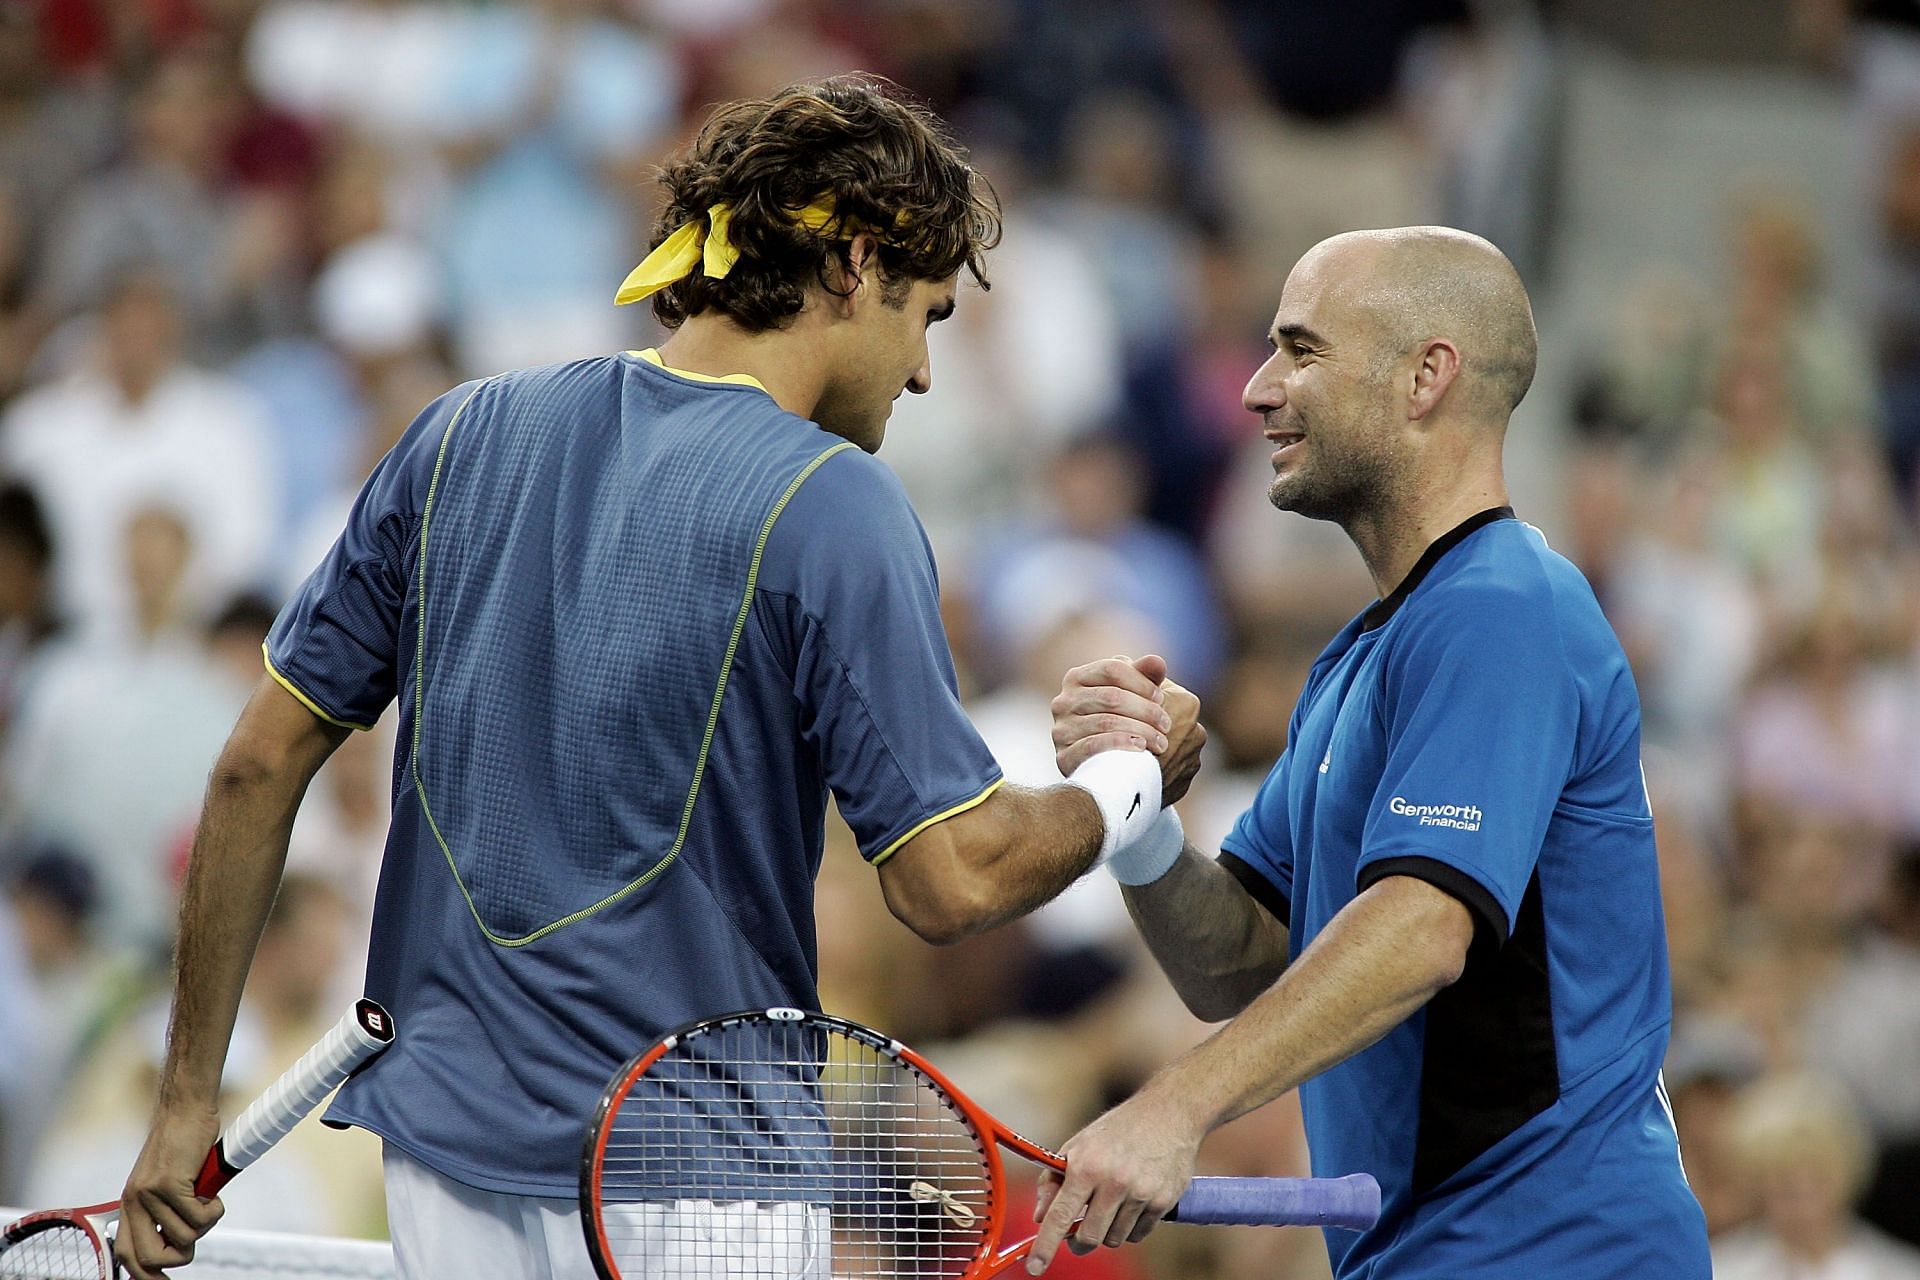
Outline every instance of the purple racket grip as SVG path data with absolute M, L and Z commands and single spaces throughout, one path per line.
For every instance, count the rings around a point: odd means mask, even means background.
M 1370 1174 L 1354 1174 L 1338 1178 L 1196 1177 L 1166 1221 L 1208 1225 L 1299 1226 L 1335 1227 L 1358 1231 L 1372 1227 L 1380 1216 L 1381 1188 Z

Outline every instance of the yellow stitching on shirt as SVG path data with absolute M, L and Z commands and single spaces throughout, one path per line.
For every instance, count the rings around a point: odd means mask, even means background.
M 352 722 L 336 717 L 325 710 L 311 697 L 280 671 L 273 662 L 267 645 L 264 641 L 261 646 L 266 671 L 271 677 L 315 716 L 335 726 L 362 732 L 370 731 L 374 726 Z
M 641 876 L 598 901 L 524 935 L 510 938 L 495 933 L 484 921 L 444 837 L 431 813 L 419 769 L 421 726 L 423 721 L 427 608 L 426 569 L 430 519 L 449 440 L 461 413 L 457 410 L 443 437 L 421 523 L 419 586 L 419 619 L 412 771 L 424 816 L 484 937 L 504 947 L 522 947 L 620 901 L 655 878 L 677 858 L 688 833 L 730 673 L 751 607 L 764 551 L 777 520 L 801 485 L 830 457 L 854 446 L 851 441 L 837 444 L 814 458 L 797 474 L 769 512 L 760 531 L 749 566 L 741 601 L 723 660 L 695 768 L 676 837 L 668 852 Z
M 1002 778 L 997 780 L 973 797 L 924 819 L 888 845 L 870 861 L 870 865 L 878 867 L 912 839 L 927 828 L 972 809 L 982 803 L 1006 781 Z

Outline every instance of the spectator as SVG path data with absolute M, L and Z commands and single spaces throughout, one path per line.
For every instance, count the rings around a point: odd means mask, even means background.
M 459 124 L 447 140 L 457 177 L 439 242 L 449 273 L 448 312 L 460 361 L 469 375 L 592 355 L 623 345 L 625 321 L 610 307 L 610 290 L 635 257 L 632 210 L 618 193 L 640 188 L 645 161 L 670 132 L 678 105 L 681 74 L 670 49 L 608 16 L 604 0 L 534 0 L 530 4 L 469 10 L 444 70 L 438 111 Z
M 1725 812 L 1733 780 L 1720 745 L 1727 741 L 1760 653 L 1765 623 L 1761 603 L 1748 576 L 1719 553 L 1710 536 L 1717 470 L 1712 459 L 1697 450 L 1672 459 L 1660 475 L 1638 473 L 1628 484 L 1640 499 L 1640 515 L 1620 522 L 1627 541 L 1610 579 L 1609 612 L 1633 666 L 1644 700 L 1647 742 L 1675 752 L 1665 777 L 1680 782 L 1677 799 L 1697 822 Z
M 7 744 L 6 775 L 19 818 L 26 830 L 63 842 L 92 866 L 102 888 L 102 921 L 109 935 L 129 945 L 165 945 L 173 924 L 175 895 L 170 850 L 197 813 L 207 772 L 250 687 L 233 685 L 207 653 L 196 621 L 179 607 L 194 546 L 185 520 L 164 508 L 136 509 L 121 537 L 133 624 L 118 636 L 76 637 L 49 654 Z
M 1816 1280 L 1920 1280 L 1920 1253 L 1894 1242 L 1858 1219 L 1851 1208 L 1866 1184 L 1873 1157 L 1870 1136 L 1844 1093 L 1829 1081 L 1810 1075 L 1771 1076 L 1750 1087 L 1737 1101 L 1730 1125 L 1736 1162 L 1757 1196 L 1760 1217 L 1753 1228 L 1716 1241 L 1713 1273 L 1722 1280 L 1786 1280 L 1793 1276 Z
M 18 925 L 11 911 L 0 910 L 0 1191 L 10 1195 L 20 1184 L 21 1171 L 37 1130 L 35 1083 L 39 1078 L 40 1011 Z
M 61 630 L 52 604 L 53 542 L 41 504 L 32 489 L 19 482 L 0 483 L 0 736 L 10 720 L 37 658 Z
M 102 944 L 97 928 L 101 894 L 97 874 L 89 863 L 53 844 L 16 850 L 2 916 L 7 917 L 18 938 L 37 1013 L 30 1062 L 16 1065 L 14 1080 L 22 1105 L 0 1135 L 0 1195 L 17 1202 L 23 1190 L 16 1177 L 28 1167 L 65 1081 L 86 1055 L 92 1040 L 142 994 L 150 974 L 144 959 Z
M 310 546 L 314 524 L 325 523 L 327 545 L 344 524 L 343 492 L 351 497 L 397 433 L 386 429 L 380 406 L 389 382 L 425 362 L 441 384 L 408 407 L 407 420 L 453 378 L 435 362 L 443 281 L 428 249 L 404 234 L 381 229 L 375 229 L 340 244 L 321 265 L 312 287 L 312 308 L 317 336 L 288 337 L 258 346 L 235 365 L 233 373 L 266 404 L 283 495 L 274 578 L 302 577 L 319 556 Z M 370 434 L 381 437 L 380 452 L 366 457 Z
M 1843 965 L 1810 1006 L 1806 1038 L 1811 1063 L 1849 1088 L 1876 1137 L 1883 1143 L 1920 1144 L 1920 1019 L 1920 895 L 1920 848 L 1909 844 L 1895 863 L 1888 891 L 1883 894 L 1878 927 L 1854 932 L 1853 944 Z
M 902 396 L 888 427 L 887 460 L 903 479 L 944 569 L 965 563 L 979 534 L 999 519 L 1014 516 L 1036 496 L 1031 458 L 1049 455 L 1064 441 L 1114 419 L 1119 403 L 1120 376 L 1117 319 L 1091 260 L 1070 234 L 1022 211 L 1019 163 L 1011 154 L 974 146 L 975 164 L 992 177 L 1007 210 L 1003 242 L 994 253 L 991 291 L 967 298 L 952 320 L 928 332 L 936 388 L 952 386 L 953 395 Z
M 262 1089 L 324 1034 L 339 1016 L 335 976 L 343 966 L 342 948 L 348 938 L 349 901 L 324 879 L 295 872 L 285 877 L 261 937 L 245 991 L 245 1008 L 261 1034 L 262 1050 L 255 1075 L 240 1086 L 248 1096 Z M 384 1190 L 380 1170 L 380 1139 L 364 1130 L 333 1133 L 311 1116 L 291 1132 L 275 1159 L 299 1165 L 318 1191 L 317 1213 L 325 1233 L 357 1236 L 385 1234 Z
M 51 317 L 66 317 L 104 305 L 129 272 L 158 271 L 187 316 L 190 345 L 206 352 L 232 351 L 259 322 L 268 284 L 289 267 L 294 240 L 285 205 L 271 199 L 246 199 L 227 186 L 225 164 L 238 102 L 229 70 L 204 51 L 182 51 L 157 63 L 138 89 L 133 108 L 133 147 L 125 162 L 81 186 L 59 220 L 61 234 L 52 240 L 39 287 L 40 304 Z
M 1737 782 L 1745 802 L 1763 813 L 1785 807 L 1836 821 L 1860 823 L 1885 834 L 1900 830 L 1914 811 L 1911 762 L 1904 756 L 1911 739 L 1905 720 L 1912 703 L 1902 695 L 1901 675 L 1874 659 L 1860 617 L 1835 600 L 1792 628 L 1774 670 L 1757 684 L 1739 719 L 1736 742 Z
M 1736 1163 L 1730 1123 L 1739 1093 L 1763 1072 L 1763 1048 L 1744 1026 L 1732 1019 L 1694 1016 L 1677 1022 L 1663 1074 L 1669 1094 L 1688 1179 L 1706 1216 L 1710 1238 L 1717 1239 L 1746 1223 L 1753 1215 L 1753 1199 Z
M 23 1200 L 38 1205 L 75 1205 L 97 1200 L 102 1189 L 121 1179 L 139 1152 L 157 1088 L 166 1030 L 165 1004 L 146 1004 L 103 1035 L 95 1051 L 65 1080 L 61 1099 L 49 1118 L 48 1130 L 60 1139 L 44 1143 L 27 1173 Z M 222 1192 L 228 1226 L 246 1229 L 314 1234 L 337 1228 L 318 1178 L 306 1163 L 276 1150 Z M 292 1063 L 269 1064 L 258 1026 L 244 1013 L 236 1028 L 222 1081 L 221 1110 L 230 1117 L 250 1099 L 246 1088 Z
M 0 456 L 39 493 L 61 555 L 55 571 L 60 602 L 81 629 L 126 633 L 135 621 L 123 569 L 123 536 L 132 513 L 147 504 L 169 506 L 185 520 L 195 551 L 179 586 L 182 612 L 202 617 L 231 595 L 261 580 L 267 568 L 279 495 L 260 403 L 229 380 L 181 362 L 182 315 L 170 288 L 154 273 L 139 273 L 121 279 L 100 317 L 97 349 L 87 368 L 20 398 L 0 422 Z
M 1044 507 L 1037 519 L 1013 523 L 976 550 L 974 567 L 989 643 L 1021 633 L 1039 601 L 1032 566 L 1092 552 L 1105 552 L 1111 573 L 1095 573 L 1110 596 L 1107 603 L 1145 614 L 1171 661 L 1178 661 L 1188 686 L 1205 695 L 1222 661 L 1222 623 L 1205 564 L 1190 545 L 1145 521 L 1146 468 L 1136 451 L 1112 435 L 1094 434 L 1071 440 L 1046 463 Z M 1056 574 L 1051 587 L 1069 599 L 1088 589 L 1087 584 L 1061 581 Z M 1057 672 L 1043 683 L 1049 696 L 1057 690 Z

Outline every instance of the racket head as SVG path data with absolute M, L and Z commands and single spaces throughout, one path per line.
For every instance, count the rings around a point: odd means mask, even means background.
M 1031 1147 L 972 1104 L 918 1055 L 881 1033 L 844 1019 L 795 1009 L 777 1008 L 736 1013 L 687 1025 L 626 1064 L 604 1092 L 582 1156 L 582 1218 L 590 1254 L 603 1280 L 792 1276 L 796 1280 L 907 1276 L 928 1280 L 992 1275 L 1028 1247 L 1000 1248 L 1009 1208 L 1000 1146 Z
M 113 1257 L 112 1227 L 117 1218 L 118 1201 L 83 1208 L 43 1211 L 22 1217 L 0 1230 L 0 1280 L 110 1280 L 119 1273 Z

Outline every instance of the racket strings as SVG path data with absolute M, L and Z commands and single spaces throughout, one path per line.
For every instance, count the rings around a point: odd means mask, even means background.
M 52 1224 L 11 1242 L 0 1242 L 0 1280 L 107 1280 L 109 1271 L 90 1234 L 77 1223 Z
M 938 1278 L 960 1276 L 980 1253 L 992 1223 L 994 1192 L 982 1140 L 941 1088 L 882 1049 L 816 1024 L 743 1021 L 689 1035 L 645 1071 L 611 1113 L 598 1199 L 599 1225 L 618 1273 L 629 1278 L 829 1280 L 851 1277 Z

